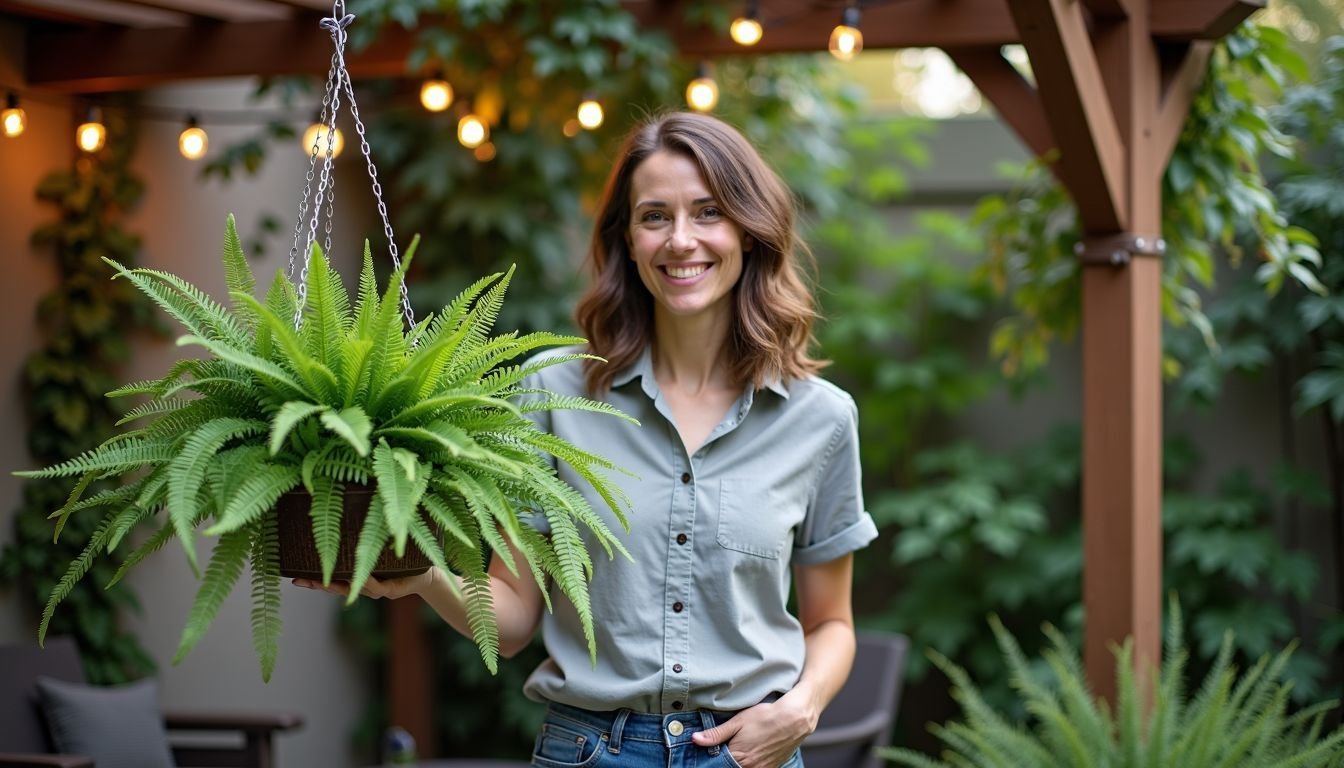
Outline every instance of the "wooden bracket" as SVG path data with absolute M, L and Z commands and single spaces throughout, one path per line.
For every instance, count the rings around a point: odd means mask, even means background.
M 1119 267 L 1126 265 L 1136 256 L 1162 257 L 1165 253 L 1166 243 L 1162 237 L 1149 235 L 1136 235 L 1132 233 L 1118 233 L 1111 235 L 1096 237 L 1086 237 L 1074 245 L 1075 254 L 1083 264 L 1101 264 Z

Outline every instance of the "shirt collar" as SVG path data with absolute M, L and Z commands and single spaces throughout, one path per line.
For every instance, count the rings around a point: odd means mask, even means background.
M 657 395 L 656 382 L 653 376 L 651 354 L 651 347 L 646 345 L 637 359 L 631 364 L 614 376 L 612 382 L 612 388 L 623 386 L 637 378 L 641 378 L 641 385 L 643 390 L 650 399 L 656 399 Z M 789 399 L 789 388 L 779 377 L 773 377 L 765 382 L 765 388 L 785 399 Z

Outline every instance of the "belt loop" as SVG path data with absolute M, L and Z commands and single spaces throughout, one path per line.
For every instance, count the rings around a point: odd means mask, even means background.
M 702 730 L 706 731 L 716 727 L 716 719 L 710 711 L 702 708 L 699 712 L 701 720 Z M 712 757 L 716 757 L 720 754 L 721 745 L 714 745 L 708 749 L 708 754 Z
M 609 741 L 608 750 L 611 754 L 619 754 L 621 749 L 621 743 L 623 731 L 627 720 L 632 711 L 627 708 L 621 708 L 617 713 L 611 727 L 611 733 Z

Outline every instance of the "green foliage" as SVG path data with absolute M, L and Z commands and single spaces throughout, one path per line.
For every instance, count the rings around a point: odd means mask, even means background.
M 1262 156 L 1288 157 L 1292 150 L 1286 136 L 1277 129 L 1259 93 L 1281 94 L 1286 84 L 1306 77 L 1306 67 L 1281 31 L 1249 21 L 1219 42 L 1164 176 L 1162 234 L 1167 246 L 1162 283 L 1162 308 L 1167 321 L 1178 327 L 1191 324 L 1211 349 L 1218 344 L 1198 291 L 1213 287 L 1217 254 L 1224 253 L 1234 266 L 1243 257 L 1242 239 L 1250 239 L 1252 252 L 1263 262 L 1256 274 L 1271 295 L 1294 282 L 1322 296 L 1325 292 L 1317 273 L 1322 263 L 1313 234 L 1289 222 L 1261 172 Z M 993 284 L 1010 298 L 1015 312 L 997 328 L 990 345 L 1009 376 L 1043 366 L 1054 340 L 1073 338 L 1079 318 L 1080 270 L 1072 248 L 1079 238 L 1072 204 L 1039 160 L 1017 170 L 1021 187 L 1013 194 L 986 198 L 974 218 L 989 234 L 991 249 L 985 268 Z M 1170 376 L 1180 373 L 1179 362 L 1168 357 L 1165 368 Z
M 353 603 L 384 548 L 403 554 L 409 539 L 434 562 L 460 570 L 474 637 L 487 667 L 496 669 L 499 642 L 478 540 L 501 552 L 508 542 L 524 554 L 543 590 L 551 577 L 580 610 L 594 654 L 586 590 L 592 567 L 579 532 L 583 528 L 608 555 L 628 553 L 582 497 L 557 477 L 546 455 L 571 464 L 608 500 L 621 523 L 623 498 L 602 472 L 615 466 L 538 430 L 513 402 L 526 375 L 573 356 L 554 356 L 496 371 L 497 364 L 548 346 L 582 343 L 582 339 L 546 333 L 489 335 L 513 272 L 479 280 L 441 312 L 408 331 L 403 327 L 399 287 L 416 245 L 379 297 L 367 248 L 355 307 L 320 249 L 314 248 L 305 299 L 278 273 L 264 304 L 251 295 L 255 284 L 230 216 L 223 253 L 232 306 L 226 308 L 172 274 L 108 263 L 189 331 L 177 343 L 203 347 L 210 355 L 181 361 L 162 379 L 125 386 L 113 394 L 148 394 L 151 400 L 132 417 L 143 425 L 64 462 L 20 475 L 39 478 L 81 477 L 80 485 L 54 514 L 58 528 L 78 510 L 108 509 L 92 539 L 51 593 L 38 634 L 44 637 L 56 607 L 102 552 L 114 550 L 121 520 L 167 513 L 160 532 L 141 548 L 154 550 L 175 535 L 195 568 L 195 530 L 219 536 L 176 654 L 180 660 L 204 634 L 248 562 L 253 573 L 253 630 L 265 680 L 272 673 L 279 631 L 279 565 L 276 553 L 274 504 L 282 494 L 301 487 L 315 497 L 314 533 L 326 583 L 331 581 L 338 540 L 332 532 L 343 489 L 369 483 L 377 490 L 359 536 L 349 597 Z M 585 408 L 615 414 L 598 404 L 528 390 L 531 410 Z M 524 509 L 542 509 L 554 532 L 551 538 L 526 535 L 518 519 Z M 135 479 L 81 500 L 85 483 L 130 473 Z M 466 532 L 463 541 L 430 532 L 421 513 L 447 531 Z
M 36 196 L 57 209 L 59 217 L 32 232 L 32 245 L 51 256 L 55 286 L 37 305 L 37 327 L 43 332 L 40 347 L 28 356 L 22 373 L 29 454 L 40 464 L 59 462 L 83 452 L 113 433 L 119 411 L 101 396 L 121 370 L 128 353 L 127 340 L 133 330 L 150 324 L 148 307 L 129 286 L 100 279 L 103 256 L 133 263 L 140 248 L 139 239 L 121 227 L 122 217 L 142 196 L 142 182 L 129 170 L 137 131 L 122 110 L 109 109 L 105 114 L 109 137 L 105 150 L 82 158 L 71 170 L 52 173 L 40 183 Z M 94 531 L 98 520 L 73 520 L 65 540 L 54 543 L 46 513 L 67 501 L 67 482 L 31 479 L 23 484 L 22 504 L 14 516 L 13 538 L 0 554 L 0 584 L 21 587 L 35 614 Z M 134 593 L 124 585 L 105 590 L 88 585 L 75 588 L 68 597 L 71 609 L 51 625 L 51 631 L 76 638 L 88 680 L 101 684 L 127 682 L 152 670 L 153 663 L 136 639 L 119 626 L 119 611 L 139 608 Z M 115 556 L 92 564 L 91 571 L 96 581 L 108 582 L 120 561 Z
M 1289 706 L 1291 676 L 1285 673 L 1293 648 L 1266 655 L 1243 673 L 1233 660 L 1231 633 L 1224 637 L 1215 661 L 1197 690 L 1188 692 L 1186 678 L 1189 654 L 1184 645 L 1179 611 L 1173 603 L 1163 665 L 1152 683 L 1150 704 L 1145 689 L 1153 671 L 1136 669 L 1132 639 L 1116 650 L 1117 699 L 1113 707 L 1090 692 L 1076 651 L 1063 634 L 1049 624 L 1043 629 L 1051 644 L 1038 661 L 1028 659 L 1013 636 L 995 616 L 989 621 L 1010 673 L 1011 685 L 1027 717 L 1024 723 L 995 710 L 966 671 L 939 653 L 931 656 L 953 683 L 953 695 L 962 707 L 965 719 L 929 727 L 945 746 L 941 762 L 906 749 L 884 749 L 883 755 L 897 764 L 919 768 L 978 765 L 1113 767 L 1169 766 L 1247 768 L 1312 766 L 1323 768 L 1344 765 L 1344 728 L 1326 731 L 1326 717 L 1336 704 L 1330 701 L 1294 712 Z

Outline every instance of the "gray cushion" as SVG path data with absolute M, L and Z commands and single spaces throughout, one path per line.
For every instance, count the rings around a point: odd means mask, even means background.
M 83 755 L 94 759 L 98 768 L 175 768 L 161 714 L 155 680 L 148 679 L 122 686 L 104 687 L 67 682 L 47 677 L 38 677 L 37 684 L 39 699 L 54 745 L 58 752 Z

